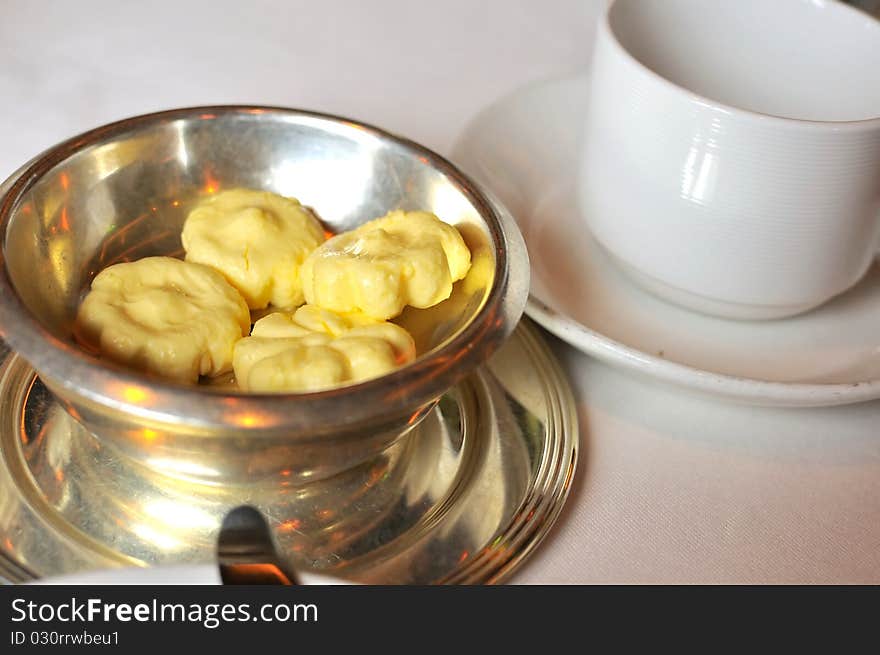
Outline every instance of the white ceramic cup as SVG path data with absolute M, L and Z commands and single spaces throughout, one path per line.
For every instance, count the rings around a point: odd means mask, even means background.
M 639 282 L 667 299 L 703 312 L 732 318 L 757 319 L 790 316 L 813 308 L 853 286 L 871 265 L 880 239 L 880 21 L 832 0 L 615 0 L 600 24 L 596 41 L 579 190 L 584 214 L 596 239 Z

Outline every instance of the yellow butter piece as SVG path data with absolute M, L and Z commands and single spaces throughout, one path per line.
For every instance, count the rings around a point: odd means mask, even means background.
M 376 319 L 384 320 L 397 316 L 407 304 L 417 308 L 430 307 L 448 298 L 451 294 L 453 282 L 464 278 L 470 268 L 471 254 L 457 229 L 429 213 L 393 211 L 385 216 L 366 223 L 354 230 L 340 234 L 327 241 L 309 255 L 300 271 L 305 301 L 337 312 L 350 313 L 359 312 Z
M 360 315 L 341 315 L 313 305 L 305 305 L 292 313 L 276 312 L 257 321 L 250 336 L 236 343 L 233 362 L 236 379 L 240 389 L 257 392 L 302 392 L 319 390 L 380 376 L 415 359 L 415 347 L 411 336 L 402 327 Z
M 311 211 L 294 199 L 263 191 L 233 188 L 210 197 L 189 214 L 183 227 L 182 241 L 187 261 L 205 264 L 219 271 L 241 292 L 251 309 L 261 309 L 270 304 L 279 307 L 294 307 L 303 303 L 300 268 L 307 255 L 324 241 L 324 230 Z
M 200 375 L 215 376 L 231 370 L 234 344 L 250 330 L 250 315 L 244 299 L 219 273 L 209 267 L 168 257 L 150 257 L 133 262 L 116 264 L 105 269 L 96 276 L 78 311 L 75 327 L 77 337 L 110 359 L 143 371 L 182 382 L 197 382 Z

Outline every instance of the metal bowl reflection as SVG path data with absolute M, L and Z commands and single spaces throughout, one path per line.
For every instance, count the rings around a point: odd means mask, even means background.
M 223 106 L 173 110 L 132 118 L 96 129 L 62 143 L 30 161 L 0 187 L 0 335 L 35 367 L 41 378 L 71 414 L 100 439 L 146 465 L 178 477 L 218 483 L 249 482 L 282 476 L 289 480 L 322 478 L 352 467 L 385 450 L 421 419 L 440 395 L 484 361 L 511 332 L 523 311 L 528 288 L 527 255 L 519 232 L 502 207 L 444 159 L 418 145 L 369 126 L 336 117 L 281 108 Z M 249 395 L 216 385 L 182 386 L 145 376 L 93 356 L 74 344 L 71 328 L 80 297 L 98 271 L 113 263 L 158 254 L 181 256 L 180 231 L 188 211 L 203 196 L 236 186 L 260 188 L 295 197 L 313 208 L 332 231 L 346 230 L 395 208 L 428 210 L 459 227 L 480 262 L 456 287 L 452 297 L 429 311 L 405 313 L 400 320 L 412 331 L 423 354 L 412 364 L 380 378 L 337 389 L 298 395 Z

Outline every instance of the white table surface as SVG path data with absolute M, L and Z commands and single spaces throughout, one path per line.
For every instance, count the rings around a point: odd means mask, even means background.
M 446 154 L 467 120 L 488 103 L 528 81 L 583 70 L 589 64 L 593 26 L 603 0 L 516 0 L 417 2 L 411 0 L 347 1 L 157 1 L 137 3 L 85 0 L 77 2 L 6 0 L 0 8 L 0 172 L 3 177 L 41 149 L 87 128 L 122 117 L 175 106 L 234 102 L 284 105 L 338 113 L 383 126 Z M 828 409 L 778 410 L 735 406 L 643 380 L 600 364 L 551 339 L 571 376 L 580 408 L 582 455 L 572 494 L 559 524 L 514 580 L 521 583 L 738 582 L 880 582 L 880 402 Z

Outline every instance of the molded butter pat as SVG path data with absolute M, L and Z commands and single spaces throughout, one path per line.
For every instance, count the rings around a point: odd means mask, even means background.
M 309 255 L 300 271 L 306 301 L 338 312 L 360 312 L 372 318 L 384 320 L 398 315 L 407 304 L 420 309 L 430 307 L 450 297 L 453 282 L 464 278 L 470 268 L 471 254 L 457 229 L 427 212 L 394 211 L 352 230 L 333 237 Z
M 200 375 L 214 376 L 230 371 L 234 344 L 250 329 L 250 316 L 244 299 L 220 274 L 208 267 L 167 257 L 149 257 L 134 262 L 117 264 L 104 269 L 93 280 L 90 291 L 80 305 L 74 331 L 80 340 L 96 348 L 107 358 L 149 373 L 179 381 L 197 382 Z
M 415 359 L 415 348 L 412 337 L 402 327 L 360 315 L 341 315 L 313 305 L 305 305 L 293 313 L 277 312 L 260 319 L 254 326 L 251 336 L 236 343 L 234 354 L 234 371 L 239 387 L 244 390 L 258 392 L 302 392 L 319 390 L 379 376 Z
M 219 271 L 241 292 L 251 309 L 261 309 L 270 304 L 279 307 L 294 307 L 303 303 L 300 268 L 307 255 L 324 241 L 324 231 L 312 212 L 294 199 L 263 191 L 232 189 L 208 198 L 188 215 L 183 228 L 182 239 L 187 261 L 205 264 Z

